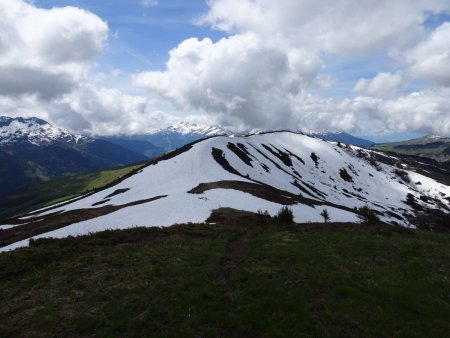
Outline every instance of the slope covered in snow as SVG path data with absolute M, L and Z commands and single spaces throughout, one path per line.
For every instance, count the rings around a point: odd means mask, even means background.
M 137 226 L 168 226 L 176 223 L 193 222 L 205 222 L 213 210 L 224 207 L 250 211 L 266 210 L 273 215 L 285 204 L 292 208 L 296 222 L 322 221 L 320 214 L 326 207 L 333 221 L 357 222 L 358 218 L 354 208 L 366 205 L 373 209 L 384 222 L 412 227 L 408 217 L 421 210 L 436 209 L 449 213 L 450 187 L 439 183 L 430 178 L 385 163 L 396 160 L 373 152 L 355 147 L 342 147 L 314 138 L 289 132 L 279 132 L 245 137 L 213 137 L 184 147 L 108 188 L 61 205 L 39 211 L 8 224 L 1 226 L 4 230 L 0 237 L 3 250 L 26 245 L 30 237 L 61 237 L 86 234 L 107 229 L 119 229 Z M 28 237 L 20 237 L 20 233 L 33 233 Z
M 73 133 L 67 130 L 60 128 L 58 128 L 45 121 L 35 117 L 29 118 L 12 118 L 4 116 L 0 116 L 0 145 L 8 145 L 20 143 L 28 143 L 39 146 L 40 145 L 47 145 L 52 143 L 61 142 L 70 143 L 91 142 L 94 140 L 81 135 Z

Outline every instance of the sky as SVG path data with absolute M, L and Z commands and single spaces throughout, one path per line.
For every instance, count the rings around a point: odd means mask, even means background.
M 0 114 L 10 116 L 38 116 L 58 126 L 78 132 L 96 135 L 133 134 L 183 121 L 220 125 L 237 129 L 286 129 L 344 131 L 378 140 L 395 140 L 433 133 L 450 137 L 450 0 L 206 0 L 110 0 L 0 0 Z

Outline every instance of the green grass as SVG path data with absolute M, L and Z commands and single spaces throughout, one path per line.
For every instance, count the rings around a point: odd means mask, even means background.
M 57 240 L 39 240 L 31 247 L 0 255 L 0 336 L 83 336 L 94 335 L 102 337 L 128 336 L 183 337 L 221 336 L 226 337 L 299 337 L 303 336 L 332 337 L 446 337 L 450 329 L 450 236 L 422 231 L 409 231 L 386 226 L 369 226 L 340 224 L 276 226 L 272 224 L 258 225 L 261 219 L 245 215 L 237 220 L 226 214 L 227 225 L 179 225 L 164 229 L 155 228 L 105 232 L 86 237 Z
M 129 173 L 133 170 L 143 167 L 144 163 L 132 165 L 123 167 L 104 170 L 92 173 L 66 177 L 53 180 L 26 188 L 5 197 L 0 197 L 0 219 L 3 219 L 27 212 L 72 198 L 78 196 L 87 192 L 104 186 Z

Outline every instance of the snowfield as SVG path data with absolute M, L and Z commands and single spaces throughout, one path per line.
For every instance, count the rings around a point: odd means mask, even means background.
M 32 238 L 77 236 L 109 229 L 121 229 L 139 226 L 169 226 L 177 223 L 196 222 L 205 222 L 214 209 L 225 207 L 254 212 L 267 210 L 272 216 L 284 205 L 277 200 L 293 198 L 291 206 L 296 222 L 320 222 L 322 209 L 327 209 L 332 222 L 357 222 L 358 218 L 353 209 L 366 205 L 377 212 L 381 220 L 390 223 L 411 227 L 406 215 L 413 215 L 416 211 L 409 201 L 413 201 L 424 208 L 438 209 L 449 213 L 450 187 L 422 175 L 379 162 L 373 159 L 370 151 L 356 147 L 344 147 L 304 135 L 288 132 L 278 132 L 243 137 L 218 136 L 201 141 L 178 155 L 147 166 L 134 175 L 109 188 L 66 204 L 41 210 L 31 216 L 20 218 L 29 225 L 37 220 L 59 213 L 80 210 L 80 216 L 85 209 L 103 209 L 108 206 L 118 206 L 117 210 L 89 219 L 81 219 L 74 223 L 37 235 Z M 204 191 L 195 193 L 189 192 L 203 183 L 211 183 L 233 181 L 235 189 L 210 186 Z M 0 252 L 28 245 L 30 237 L 3 247 Z M 273 196 L 254 194 L 243 188 L 249 184 L 261 190 L 272 192 Z M 12 229 L 10 225 L 2 225 L 0 229 Z M 159 198 L 148 202 L 140 202 L 157 197 Z M 302 198 L 312 203 L 301 203 Z M 136 205 L 120 207 L 132 203 Z

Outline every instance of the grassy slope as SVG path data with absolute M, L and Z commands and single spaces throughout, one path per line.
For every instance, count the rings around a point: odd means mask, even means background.
M 395 153 L 406 155 L 414 156 L 427 155 L 433 158 L 442 154 L 448 147 L 448 146 L 433 147 L 427 148 L 410 149 L 406 149 L 396 148 L 396 144 L 382 144 L 371 147 L 371 149 Z
M 86 192 L 106 185 L 120 177 L 130 172 L 134 169 L 142 167 L 144 164 L 136 164 L 128 166 L 104 170 L 92 173 L 85 174 L 57 179 L 23 189 L 13 194 L 4 197 L 0 197 L 0 219 L 2 219 L 50 205 L 82 194 Z
M 0 336 L 71 336 L 88 335 L 109 336 L 222 336 L 226 337 L 255 336 L 394 337 L 445 337 L 450 331 L 450 236 L 429 232 L 405 230 L 383 226 L 321 225 L 299 225 L 287 227 L 256 225 L 255 219 L 240 217 L 240 224 L 226 225 L 181 225 L 163 229 L 152 228 L 100 233 L 89 237 L 59 240 L 41 240 L 31 247 L 0 255 Z
M 414 156 L 421 156 L 433 158 L 437 158 L 443 155 L 449 149 L 450 145 L 449 143 L 445 143 L 439 146 L 432 144 L 442 140 L 431 140 L 426 137 L 425 137 L 399 142 L 386 143 L 378 144 L 369 148 L 373 149 L 388 152 L 405 155 Z M 401 146 L 418 146 L 417 148 L 405 149 Z

